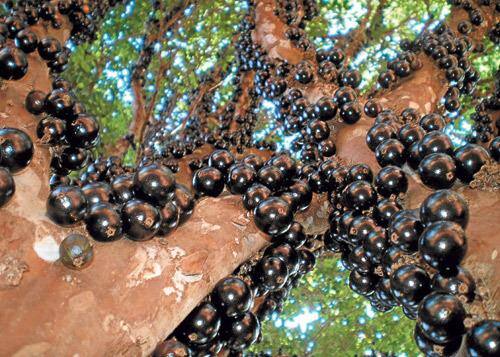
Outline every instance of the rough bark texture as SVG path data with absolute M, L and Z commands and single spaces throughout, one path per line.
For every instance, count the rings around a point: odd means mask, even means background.
M 59 242 L 69 233 L 85 231 L 80 227 L 62 228 L 52 223 L 45 215 L 45 202 L 48 192 L 49 150 L 36 143 L 35 157 L 27 169 L 15 177 L 17 191 L 10 203 L 1 210 L 0 219 L 0 324 L 3 328 L 0 338 L 0 355 L 34 356 L 78 355 L 82 356 L 147 355 L 162 338 L 166 337 L 211 289 L 219 279 L 231 273 L 235 268 L 268 243 L 265 237 L 258 232 L 237 196 L 223 196 L 217 199 L 204 199 L 199 202 L 191 219 L 166 239 L 156 238 L 148 242 L 137 243 L 125 239 L 109 244 L 94 243 L 95 258 L 90 267 L 82 271 L 70 271 L 57 262 Z M 498 217 L 499 195 L 471 190 L 462 186 L 461 190 L 470 202 L 471 219 L 467 231 L 469 238 L 469 262 L 480 265 L 486 273 L 482 277 L 500 273 L 494 238 L 500 229 Z M 19 82 L 5 82 L 0 92 L 0 117 L 3 125 L 21 127 L 34 138 L 35 118 L 24 109 L 24 97 L 33 88 L 50 91 L 47 67 L 37 56 L 31 54 L 29 74 Z M 445 89 L 445 82 L 440 71 L 424 57 L 424 68 L 393 90 L 379 95 L 385 107 L 400 110 L 409 106 L 419 109 L 422 114 L 432 111 Z M 284 36 L 286 27 L 273 13 L 273 0 L 261 0 L 257 6 L 255 40 L 263 46 L 273 58 L 285 58 L 291 63 L 298 63 L 307 55 L 294 47 Z M 352 162 L 365 162 L 378 169 L 373 153 L 365 145 L 365 135 L 372 122 L 365 118 L 353 126 L 336 125 L 339 158 Z M 311 208 L 300 216 L 310 231 L 323 231 L 326 222 L 325 201 L 316 195 Z M 409 207 L 416 207 L 429 191 L 414 178 L 406 200 Z M 336 86 L 323 84 L 306 90 L 311 101 L 334 91 Z M 486 282 L 494 295 L 498 299 L 498 279 Z M 189 175 L 185 161 L 181 166 L 180 181 L 187 182 Z M 67 39 L 68 31 L 61 30 L 51 34 L 62 40 Z M 40 36 L 48 30 L 36 28 Z

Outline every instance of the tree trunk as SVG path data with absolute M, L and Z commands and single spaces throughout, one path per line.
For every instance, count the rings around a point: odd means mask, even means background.
M 217 198 L 205 198 L 199 201 L 190 220 L 166 238 L 156 238 L 147 242 L 135 242 L 125 239 L 109 244 L 94 242 L 95 259 L 89 267 L 81 271 L 69 270 L 57 261 L 59 243 L 70 233 L 85 233 L 84 227 L 63 228 L 52 223 L 45 215 L 45 202 L 49 192 L 48 185 L 50 154 L 47 148 L 35 142 L 35 155 L 29 167 L 15 177 L 17 190 L 11 202 L 0 211 L 0 323 L 3 328 L 0 338 L 0 355 L 27 356 L 78 355 L 83 356 L 148 355 L 158 343 L 168 335 L 213 287 L 217 281 L 227 275 L 270 242 L 268 238 L 256 229 L 249 214 L 242 206 L 240 197 L 227 194 Z M 469 239 L 469 252 L 467 264 L 481 267 L 486 273 L 482 278 L 500 273 L 494 237 L 500 229 L 495 208 L 500 206 L 499 195 L 456 186 L 469 200 L 471 216 L 467 232 Z M 433 111 L 446 88 L 442 73 L 426 56 L 421 56 L 424 67 L 393 90 L 377 95 L 385 109 L 392 108 L 398 112 L 409 106 L 417 109 L 423 114 Z M 29 72 L 21 81 L 6 81 L 0 91 L 0 114 L 2 125 L 21 127 L 35 140 L 36 119 L 24 109 L 24 99 L 32 88 L 49 92 L 50 82 L 47 68 L 40 58 L 33 54 L 29 56 Z M 273 14 L 274 0 L 260 0 L 256 8 L 254 38 L 272 58 L 283 58 L 294 64 L 312 56 L 299 50 L 285 37 L 286 26 Z M 371 120 L 364 118 L 354 125 L 334 124 L 339 158 L 352 163 L 365 162 L 375 169 L 380 169 L 365 143 L 366 132 L 372 124 Z M 324 197 L 315 195 L 311 208 L 299 216 L 309 232 L 322 232 L 328 224 Z M 431 192 L 413 175 L 410 188 L 406 198 L 407 207 L 414 208 Z M 311 103 L 324 95 L 332 95 L 337 86 L 329 84 L 304 86 Z M 190 158 L 204 156 L 209 148 L 205 147 L 182 160 L 178 181 L 189 185 L 190 173 L 187 163 Z M 61 30 L 35 28 L 39 37 L 48 33 L 64 42 L 69 36 L 69 24 L 65 23 Z M 498 279 L 486 280 L 494 299 L 498 297 Z M 451 20 L 456 22 L 463 14 Z

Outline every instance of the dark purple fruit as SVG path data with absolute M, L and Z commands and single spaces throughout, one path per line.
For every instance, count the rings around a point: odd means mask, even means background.
M 190 190 L 185 186 L 181 184 L 176 184 L 173 192 L 172 193 L 172 202 L 178 207 L 179 211 L 179 224 L 183 224 L 192 214 L 195 206 L 195 202 L 194 197 Z
M 293 215 L 289 204 L 280 198 L 276 197 L 271 197 L 262 202 L 255 208 L 254 217 L 255 225 L 263 232 L 272 236 L 275 236 L 286 232 L 291 225 L 293 220 Z
M 265 186 L 261 184 L 254 184 L 248 188 L 243 197 L 243 204 L 247 210 L 252 210 L 257 207 L 259 203 L 267 199 L 271 196 L 271 191 Z
M 252 273 L 252 278 L 255 284 L 264 290 L 274 291 L 283 287 L 287 281 L 289 275 L 289 271 L 284 260 L 276 256 L 265 256 L 259 260 Z
M 214 306 L 208 302 L 204 302 L 195 308 L 184 320 L 177 328 L 174 334 L 179 340 L 191 347 L 193 347 L 205 344 L 213 340 L 219 331 L 221 321 L 220 314 Z
M 235 317 L 246 313 L 251 308 L 253 301 L 252 293 L 248 285 L 242 279 L 235 277 L 228 277 L 219 281 L 216 285 L 212 293 L 211 298 L 213 305 L 217 308 L 219 313 L 229 317 Z
M 418 169 L 419 174 L 423 183 L 428 186 L 434 189 L 446 189 L 451 187 L 454 183 L 456 179 L 456 166 L 454 160 L 449 155 L 441 153 L 436 153 L 426 156 L 420 163 Z
M 397 246 L 404 251 L 410 253 L 416 252 L 418 248 L 418 240 L 424 228 L 422 224 L 419 219 L 414 216 L 408 215 L 402 215 L 394 219 L 391 224 L 388 232 L 390 239 L 393 244 Z
M 67 128 L 67 140 L 70 145 L 77 147 L 86 148 L 90 148 L 95 146 L 97 140 L 99 135 L 99 127 L 98 123 L 94 117 L 85 114 L 81 114 L 76 118 L 68 123 Z
M 375 155 L 378 163 L 381 167 L 392 165 L 401 167 L 406 161 L 406 153 L 404 145 L 396 139 L 387 139 L 378 145 L 375 150 Z
M 462 297 L 466 302 L 470 302 L 474 301 L 476 293 L 476 284 L 473 277 L 466 269 L 459 267 L 452 275 L 447 272 L 444 274 L 438 272 L 433 277 L 432 283 L 434 291 L 441 291 L 458 296 L 462 301 Z
M 3 167 L 0 167 L 0 207 L 1 207 L 8 203 L 14 194 L 15 192 L 15 182 L 9 170 Z
M 133 188 L 134 182 L 132 174 L 126 173 L 115 177 L 111 183 L 113 201 L 117 203 L 122 204 L 130 200 L 134 197 Z
M 49 61 L 53 60 L 57 57 L 55 56 L 62 51 L 62 47 L 60 41 L 52 37 L 46 37 L 42 39 L 41 39 L 38 46 L 38 51 L 40 55 L 44 60 Z
M 47 210 L 47 214 L 56 224 L 67 226 L 78 222 L 85 217 L 87 208 L 87 201 L 80 187 L 60 185 L 53 190 L 49 194 L 46 206 Z
M 429 277 L 425 270 L 415 265 L 403 265 L 394 271 L 391 276 L 391 290 L 395 298 L 402 304 L 411 307 L 416 307 L 425 296 L 431 292 L 431 282 Z
M 343 190 L 342 197 L 344 203 L 348 208 L 352 210 L 356 210 L 360 211 L 368 209 L 375 205 L 377 199 L 377 195 L 375 190 L 371 184 L 363 180 L 359 180 L 351 183 Z
M 232 166 L 229 170 L 227 180 L 227 184 L 230 191 L 234 194 L 244 194 L 247 190 L 253 183 L 257 175 L 255 170 L 252 166 L 243 163 L 239 163 Z
M 47 116 L 38 122 L 37 129 L 37 136 L 41 143 L 53 146 L 62 143 L 65 138 L 66 130 L 66 123 L 64 120 L 49 116 Z
M 46 95 L 44 92 L 36 90 L 32 90 L 34 91 L 29 92 L 26 98 L 25 105 L 27 110 L 31 113 L 35 115 L 37 115 L 43 113 L 45 109 L 45 103 Z
M 457 169 L 456 173 L 458 178 L 465 183 L 468 183 L 473 180 L 474 176 L 481 168 L 484 165 L 490 160 L 490 156 L 487 150 L 480 146 L 475 144 L 466 144 L 455 151 L 454 156 Z
M 11 173 L 15 174 L 29 165 L 33 156 L 34 150 L 31 138 L 22 130 L 14 128 L 0 128 L 0 165 L 9 169 Z
M 468 354 L 472 357 L 492 357 L 500 355 L 500 321 L 496 320 L 484 320 L 475 324 L 468 333 L 466 339 L 466 346 Z
M 128 238 L 136 241 L 144 241 L 152 239 L 159 229 L 161 222 L 161 216 L 159 210 L 155 207 L 148 203 L 137 199 L 132 199 L 123 206 L 121 214 L 123 222 L 123 230 L 127 235 Z
M 38 43 L 38 38 L 36 34 L 32 31 L 28 29 L 24 29 L 17 33 L 15 41 L 17 47 L 19 48 L 26 53 L 30 53 L 35 51 L 37 49 Z
M 425 337 L 435 343 L 442 344 L 450 343 L 465 333 L 464 321 L 466 313 L 460 301 L 453 295 L 440 292 L 433 292 L 424 298 L 421 302 L 418 309 L 418 315 L 417 324 Z
M 210 155 L 208 163 L 210 167 L 212 167 L 216 168 L 222 172 L 224 174 L 226 174 L 229 168 L 233 165 L 235 161 L 234 157 L 229 151 L 225 150 L 216 150 Z
M 406 193 L 408 186 L 408 180 L 404 171 L 400 168 L 396 166 L 386 166 L 380 170 L 376 177 L 375 182 L 375 186 L 378 193 L 383 196 L 387 198 L 394 195 L 395 196 Z
M 123 233 L 122 226 L 122 220 L 120 214 L 115 210 L 113 206 L 108 203 L 99 203 L 92 206 L 91 207 L 85 221 L 87 230 L 92 238 L 101 242 L 109 242 L 117 240 L 121 238 Z
M 443 221 L 440 221 L 429 224 L 420 237 L 418 244 L 418 249 L 424 261 L 432 267 L 442 272 L 450 271 L 454 271 L 461 262 L 464 257 L 467 250 L 467 240 L 463 229 L 457 224 L 453 222 Z
M 193 187 L 199 195 L 205 195 L 213 197 L 219 196 L 222 192 L 224 188 L 224 177 L 220 170 L 214 167 L 205 167 L 195 172 L 192 183 Z
M 164 236 L 175 230 L 179 224 L 179 220 L 180 216 L 179 209 L 176 204 L 172 202 L 168 202 L 160 211 L 161 217 L 161 222 L 159 232 L 159 234 Z
M 28 67 L 28 63 L 27 58 L 24 52 L 14 47 L 5 47 L 0 50 L 0 77 L 6 80 L 18 80 L 22 78 L 27 73 Z
M 465 229 L 467 225 L 469 217 L 469 213 L 468 204 L 462 196 L 456 192 L 451 190 L 440 190 L 433 193 L 426 198 L 421 205 L 420 210 L 420 216 L 422 221 L 425 225 L 438 221 L 451 221 L 460 224 Z
M 166 204 L 168 200 L 170 200 L 175 187 L 175 178 L 171 170 L 164 166 L 159 164 L 151 164 L 140 168 L 139 168 L 134 177 L 134 187 L 138 196 L 153 204 L 162 206 Z
M 242 351 L 257 341 L 260 331 L 260 323 L 257 317 L 251 312 L 247 312 L 245 315 L 231 319 L 224 324 L 224 328 L 222 329 L 223 335 L 228 342 L 228 346 L 234 351 Z

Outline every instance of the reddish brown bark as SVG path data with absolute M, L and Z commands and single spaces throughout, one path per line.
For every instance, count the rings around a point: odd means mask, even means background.
M 37 144 L 33 161 L 25 171 L 15 176 L 17 191 L 11 202 L 0 211 L 0 323 L 3 328 L 0 337 L 0 355 L 29 356 L 79 355 L 84 356 L 145 355 L 151 352 L 157 342 L 168 335 L 196 304 L 208 293 L 219 279 L 231 273 L 235 268 L 268 243 L 265 237 L 257 231 L 237 196 L 223 196 L 217 199 L 204 199 L 199 202 L 190 221 L 167 238 L 140 243 L 124 240 L 108 244 L 94 243 L 95 258 L 90 267 L 82 271 L 70 271 L 56 261 L 58 244 L 67 234 L 75 232 L 85 233 L 83 227 L 63 228 L 53 224 L 45 215 L 45 202 L 48 192 L 49 149 Z M 469 237 L 469 263 L 479 264 L 488 273 L 500 271 L 495 254 L 495 239 L 500 226 L 496 209 L 499 204 L 499 195 L 461 188 L 470 203 L 471 217 L 467 232 Z M 24 97 L 33 88 L 49 91 L 50 85 L 46 65 L 34 55 L 29 55 L 30 69 L 25 78 L 16 82 L 6 81 L 0 92 L 0 114 L 2 125 L 21 127 L 34 139 L 35 118 L 24 109 Z M 400 110 L 408 106 L 417 107 L 423 113 L 431 111 L 445 88 L 439 69 L 424 59 L 424 68 L 393 91 L 380 94 L 385 106 Z M 262 0 L 257 7 L 255 39 L 275 58 L 282 57 L 295 64 L 304 58 L 304 53 L 295 48 L 284 37 L 285 26 L 272 14 L 272 0 Z M 368 162 L 372 167 L 377 168 L 373 155 L 366 147 L 363 139 L 372 121 L 364 119 L 354 126 L 338 125 L 337 144 L 340 158 L 354 162 Z M 324 198 L 315 197 L 312 207 L 299 217 L 310 231 L 324 231 L 326 219 Z M 408 207 L 415 207 L 429 191 L 415 180 L 407 198 Z M 311 101 L 327 94 L 331 95 L 335 88 L 331 85 L 318 85 L 307 92 Z M 180 181 L 189 184 L 188 157 L 181 165 Z M 51 35 L 65 41 L 70 33 L 66 30 L 51 31 Z M 491 290 L 498 291 L 492 281 L 487 281 Z M 194 155 L 204 155 L 209 148 L 204 148 Z M 37 27 L 39 36 L 48 31 Z

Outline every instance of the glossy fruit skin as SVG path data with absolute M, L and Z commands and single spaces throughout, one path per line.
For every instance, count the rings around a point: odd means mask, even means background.
M 436 273 L 433 277 L 432 284 L 434 290 L 444 292 L 465 298 L 465 301 L 471 303 L 475 298 L 476 284 L 473 277 L 468 271 L 463 268 L 459 266 L 455 274 L 451 274 L 451 275 L 447 272 L 446 274 Z
M 491 156 L 495 161 L 499 162 L 500 160 L 500 136 L 498 136 L 494 138 L 490 144 L 489 151 L 490 149 Z
M 150 204 L 141 200 L 136 199 L 132 199 L 125 204 L 122 208 L 121 215 L 123 223 L 123 230 L 129 239 L 137 241 L 146 241 L 152 239 L 159 229 L 161 222 L 161 216 L 159 211 L 157 208 Z
M 300 180 L 301 181 L 297 181 L 290 186 L 288 190 L 291 194 L 294 200 L 296 201 L 298 210 L 304 210 L 308 208 L 312 200 L 313 194 L 308 184 L 304 181 Z
M 311 251 L 303 248 L 298 250 L 299 258 L 299 268 L 298 272 L 300 275 L 304 275 L 312 271 L 314 268 L 316 264 L 316 258 L 315 254 Z
M 475 173 L 479 171 L 483 165 L 487 163 L 490 158 L 490 156 L 487 150 L 480 146 L 475 144 L 467 144 L 456 150 L 454 156 L 457 168 L 457 177 L 465 183 L 469 183 L 473 178 Z
M 244 194 L 251 185 L 252 185 L 256 178 L 256 172 L 254 168 L 248 164 L 244 164 L 240 163 L 232 166 L 229 170 L 227 180 L 227 184 L 232 194 Z
M 397 202 L 389 199 L 383 199 L 378 202 L 374 209 L 373 213 L 373 217 L 376 223 L 381 227 L 386 228 L 390 225 L 392 217 L 395 213 L 401 210 L 402 208 Z
M 325 121 L 319 120 L 313 120 L 308 123 L 306 132 L 307 132 L 308 137 L 309 137 L 316 142 L 320 142 L 326 140 L 330 135 L 330 129 L 328 125 Z
M 194 188 L 199 195 L 205 195 L 213 197 L 219 196 L 222 192 L 224 188 L 224 177 L 221 171 L 214 167 L 206 167 L 196 171 L 193 177 L 192 183 Z
M 57 54 L 61 52 L 62 48 L 60 43 L 57 39 L 50 37 L 45 37 L 40 40 L 38 47 L 38 52 L 43 59 L 47 61 L 50 61 L 55 59 Z
M 364 164 L 357 164 L 352 166 L 349 170 L 348 177 L 349 181 L 352 182 L 358 180 L 363 180 L 368 182 L 372 182 L 373 178 L 373 173 L 371 169 L 368 165 Z
M 424 229 L 423 225 L 418 218 L 410 216 L 400 216 L 395 219 L 392 222 L 389 229 L 389 236 L 392 243 L 397 246 L 404 251 L 410 253 L 416 252 L 418 248 L 418 240 L 420 236 Z
M 362 243 L 366 240 L 370 233 L 374 231 L 377 227 L 377 226 L 374 220 L 367 216 L 361 215 L 356 217 L 350 222 L 348 230 L 348 240 L 355 245 L 364 244 Z
M 472 357 L 492 357 L 500 355 L 500 321 L 496 320 L 483 320 L 474 325 L 468 333 L 466 340 L 466 346 L 468 354 Z
M 354 248 L 350 253 L 348 258 L 351 266 L 356 270 L 360 272 L 365 274 L 370 272 L 373 267 L 371 261 L 366 253 L 364 247 L 360 245 Z
M 89 154 L 88 150 L 80 148 L 69 147 L 65 147 L 62 152 L 59 159 L 61 167 L 67 170 L 73 171 L 74 170 L 79 170 L 83 168 L 88 162 Z
M 84 114 L 82 114 L 67 124 L 67 139 L 69 144 L 76 147 L 87 148 L 93 147 L 96 143 L 99 136 L 99 126 L 97 121 L 91 116 Z
M 405 163 L 406 159 L 406 153 L 404 145 L 396 139 L 389 139 L 384 141 L 377 146 L 375 150 L 375 154 L 378 164 L 383 167 L 388 165 L 401 166 Z
M 15 192 L 15 182 L 9 170 L 3 167 L 0 167 L 0 207 L 6 205 L 11 199 Z
M 170 338 L 166 340 L 159 343 L 156 347 L 152 355 L 154 357 L 191 357 L 192 354 L 188 347 L 181 342 L 173 338 Z
M 93 239 L 102 242 L 109 242 L 119 240 L 123 235 L 122 225 L 123 226 L 120 214 L 116 211 L 112 205 L 108 203 L 100 203 L 92 205 L 85 220 L 87 230 Z
M 457 192 L 450 190 L 438 190 L 427 197 L 422 203 L 420 209 L 420 215 L 422 222 L 426 225 L 438 221 L 451 221 L 457 223 L 465 229 L 467 226 L 469 218 L 469 212 L 468 205 L 464 198 Z
M 169 234 L 177 228 L 179 224 L 180 214 L 179 209 L 176 204 L 172 202 L 168 202 L 165 206 L 161 208 L 160 212 L 161 216 L 161 222 L 159 232 L 159 234 L 164 236 Z
M 37 49 L 38 43 L 38 38 L 36 34 L 32 31 L 28 29 L 24 29 L 17 33 L 15 41 L 17 47 L 24 51 L 22 52 L 29 53 L 33 52 Z
M 243 158 L 242 163 L 247 164 L 253 167 L 255 171 L 257 171 L 264 165 L 264 161 L 259 155 L 253 154 L 249 154 Z
M 410 264 L 412 265 L 403 265 L 394 271 L 391 276 L 391 290 L 394 296 L 401 304 L 412 307 L 416 307 L 427 294 L 431 292 L 431 281 L 427 273 L 420 267 Z
M 417 346 L 421 352 L 430 357 L 442 357 L 454 356 L 456 352 L 460 349 L 462 338 L 460 337 L 444 345 L 436 344 L 425 336 L 418 325 L 415 325 L 414 333 L 413 337 Z M 436 352 L 440 350 L 442 352 Z
M 127 173 L 115 177 L 111 183 L 112 191 L 112 197 L 114 202 L 121 204 L 125 203 L 133 198 L 134 194 L 133 190 L 134 182 L 133 174 Z
M 172 193 L 172 202 L 178 207 L 179 211 L 179 225 L 185 223 L 192 214 L 195 206 L 195 200 L 193 195 L 189 189 L 185 186 L 181 184 L 175 184 L 175 187 Z
M 298 222 L 293 222 L 289 229 L 284 233 L 276 237 L 276 242 L 282 243 L 286 243 L 290 244 L 293 248 L 298 248 L 304 244 L 306 240 L 306 236 L 303 230 L 303 225 Z
M 60 225 L 67 226 L 74 224 L 81 220 L 85 217 L 87 209 L 87 201 L 80 187 L 60 185 L 50 192 L 48 197 L 46 206 L 47 210 L 47 215 L 56 223 Z
M 177 328 L 174 334 L 178 339 L 190 347 L 193 347 L 205 344 L 213 340 L 219 331 L 221 323 L 220 315 L 216 308 L 211 304 L 205 301 L 195 308 L 184 320 Z
M 82 187 L 82 191 L 86 198 L 89 207 L 95 204 L 102 203 L 106 203 L 110 202 L 112 193 L 111 187 L 107 183 L 103 182 L 92 182 L 87 184 Z
M 290 276 L 298 272 L 299 266 L 299 256 L 297 250 L 290 245 L 286 243 L 277 243 L 271 245 L 264 251 L 264 255 L 277 257 L 284 261 L 288 269 Z
M 317 101 L 314 107 L 314 110 L 320 120 L 326 121 L 330 120 L 334 118 L 337 112 L 337 106 L 333 100 L 327 97 L 323 97 Z
M 232 319 L 225 323 L 223 328 L 221 330 L 226 338 L 231 349 L 235 351 L 242 351 L 257 341 L 260 331 L 260 323 L 257 317 L 251 312 L 247 312 L 245 315 Z
M 396 166 L 386 166 L 380 170 L 376 177 L 375 182 L 375 186 L 378 193 L 384 197 L 388 198 L 393 195 L 397 196 L 406 192 L 408 188 L 408 180 L 404 171 L 400 168 Z
M 451 155 L 453 154 L 453 145 L 448 135 L 443 132 L 439 131 L 433 131 L 426 134 L 422 139 L 419 144 L 419 153 L 421 157 L 425 157 L 428 155 L 435 153 L 441 153 Z
M 398 132 L 398 138 L 401 143 L 408 149 L 412 144 L 421 140 L 425 134 L 424 129 L 420 126 L 410 124 L 406 124 L 400 128 Z
M 225 175 L 230 167 L 234 164 L 235 160 L 234 156 L 228 151 L 226 150 L 216 150 L 210 155 L 208 163 L 210 167 L 212 167 L 216 168 L 222 172 Z
M 134 188 L 138 197 L 140 197 L 152 204 L 163 206 L 171 199 L 175 186 L 175 178 L 170 169 L 162 165 L 156 164 L 149 164 L 151 165 L 144 166 L 138 169 L 134 177 Z
M 70 269 L 79 270 L 86 268 L 93 260 L 93 248 L 88 239 L 84 236 L 80 234 L 71 234 L 64 238 L 59 247 L 60 259 L 63 265 Z
M 228 277 L 219 281 L 216 285 L 212 293 L 211 298 L 212 304 L 217 308 L 219 313 L 222 313 L 226 316 L 231 317 L 235 317 L 243 314 L 250 310 L 253 300 L 252 292 L 247 284 L 239 278 L 235 277 Z
M 372 118 L 375 118 L 382 110 L 382 106 L 377 101 L 373 100 L 369 100 L 365 103 L 364 108 L 364 113 L 368 116 Z
M 342 196 L 344 203 L 349 209 L 356 210 L 360 211 L 368 209 L 375 205 L 377 199 L 377 195 L 374 188 L 371 184 L 367 182 L 362 180 L 358 180 L 348 185 L 344 190 Z
M 60 88 L 62 89 L 56 89 L 47 95 L 45 106 L 47 112 L 50 114 L 62 119 L 68 120 L 73 119 L 74 114 L 73 110 L 74 104 L 74 99 L 72 95 L 67 90 Z
M 430 223 L 424 231 L 421 236 L 418 243 L 418 249 L 424 261 L 434 268 L 442 272 L 451 271 L 455 271 L 457 267 L 461 262 L 465 255 L 467 250 L 467 239 L 463 230 L 459 225 L 453 222 L 443 221 Z
M 45 109 L 45 101 L 46 95 L 44 92 L 36 90 L 32 90 L 34 91 L 29 92 L 26 98 L 25 105 L 26 109 L 31 113 L 35 115 L 37 115 L 43 113 Z
M 426 132 L 439 131 L 440 131 L 444 128 L 446 124 L 442 116 L 436 113 L 432 113 L 424 115 L 421 119 L 420 118 L 419 124 Z
M 22 78 L 27 73 L 28 67 L 28 63 L 26 55 L 20 50 L 14 47 L 5 47 L 0 50 L 0 77 L 6 80 L 18 80 Z
M 244 207 L 248 210 L 252 210 L 257 207 L 259 203 L 267 199 L 271 196 L 271 190 L 265 186 L 261 184 L 254 184 L 248 188 L 243 197 L 243 201 Z
M 34 151 L 32 140 L 24 131 L 14 128 L 0 128 L 0 166 L 7 167 L 13 175 L 25 168 L 31 161 Z
M 446 189 L 451 187 L 454 183 L 456 179 L 456 166 L 454 160 L 449 155 L 441 153 L 436 153 L 427 156 L 421 161 L 418 168 L 418 172 L 424 184 L 434 189 Z
M 48 116 L 38 122 L 37 129 L 36 128 L 38 138 L 42 144 L 47 144 L 52 146 L 63 143 L 65 138 L 66 130 L 66 123 L 64 120 Z
M 339 113 L 340 117 L 345 123 L 350 124 L 354 124 L 360 120 L 361 116 L 361 108 L 358 102 L 354 101 L 346 103 L 341 107 L 341 108 Z
M 417 323 L 424 336 L 435 343 L 444 344 L 451 342 L 465 333 L 464 321 L 466 312 L 461 303 L 454 295 L 440 292 L 433 292 L 424 298 L 421 302 L 418 309 L 418 316 Z
M 372 263 L 376 264 L 381 263 L 383 256 L 389 245 L 389 241 L 385 230 L 378 228 L 370 232 L 366 238 L 362 243 L 367 256 Z
M 275 192 L 281 189 L 285 181 L 285 177 L 282 171 L 278 167 L 269 165 L 265 165 L 259 170 L 257 174 L 259 182 L 267 187 L 272 191 Z
M 270 197 L 259 204 L 254 210 L 254 221 L 256 225 L 260 230 L 269 235 L 274 236 L 284 233 L 291 226 L 293 219 L 293 213 L 289 204 L 280 198 L 274 197 Z
M 373 291 L 375 286 L 378 281 L 376 277 L 371 274 L 367 273 L 362 273 L 356 270 L 352 270 L 349 276 L 349 287 L 355 292 L 361 295 L 366 296 L 370 295 Z
M 265 255 L 256 265 L 252 273 L 252 278 L 256 285 L 260 287 L 263 290 L 275 291 L 283 287 L 288 280 L 289 272 L 286 262 L 282 259 L 276 256 Z

